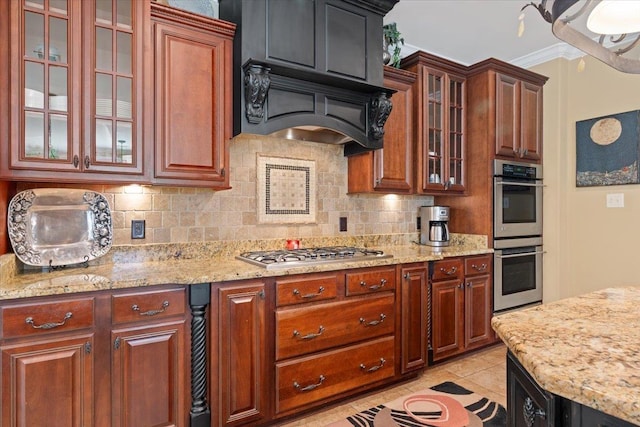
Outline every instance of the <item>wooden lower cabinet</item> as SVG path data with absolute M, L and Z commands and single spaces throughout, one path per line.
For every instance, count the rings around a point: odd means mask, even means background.
M 179 369 L 185 366 L 186 349 L 185 344 L 185 320 L 120 329 L 112 331 L 112 402 L 113 426 L 162 426 L 171 427 L 185 425 L 185 400 L 186 386 L 185 369 Z
M 67 296 L 56 296 L 0 302 L 0 322 L 2 333 L 0 337 L 2 401 L 1 427 L 43 426 L 78 427 L 115 427 L 188 426 L 187 373 L 186 321 L 187 317 L 186 292 L 183 286 L 157 286 L 141 290 L 93 292 Z
M 350 300 L 280 311 L 276 312 L 276 356 L 278 360 L 324 350 L 346 343 L 354 342 L 394 333 L 395 324 L 394 320 L 395 308 L 394 295 L 390 295 L 362 300 Z
M 347 392 L 368 384 L 394 377 L 394 336 L 389 336 L 380 339 L 346 347 L 276 363 L 276 413 L 282 413 Z
M 2 356 L 2 427 L 42 426 L 61 427 L 83 427 L 93 425 L 94 371 L 94 357 L 92 351 L 94 340 L 90 332 L 71 336 L 28 339 L 17 343 L 2 345 L 0 349 Z
M 274 416 L 277 420 L 300 413 L 384 384 L 400 378 L 397 359 L 398 304 L 396 287 L 397 266 L 384 266 L 282 277 L 275 280 L 277 299 L 274 330 L 275 336 L 275 399 Z M 314 290 L 318 297 L 293 299 L 286 296 L 296 289 Z
M 494 335 L 490 325 L 492 313 L 491 305 L 492 297 L 492 279 L 491 272 L 492 258 L 491 254 L 471 257 L 447 259 L 433 263 L 433 271 L 431 279 L 431 340 L 432 360 L 435 362 L 494 342 Z M 471 266 L 486 266 L 479 271 Z
M 427 352 L 428 300 L 428 269 L 426 263 L 400 265 L 399 291 L 401 303 L 401 366 L 401 374 L 422 369 L 427 365 Z
M 269 418 L 270 411 L 269 372 L 273 359 L 269 357 L 267 331 L 267 307 L 271 300 L 263 281 L 256 280 L 213 285 L 211 296 L 211 353 L 210 357 L 212 421 L 212 426 L 254 425 Z

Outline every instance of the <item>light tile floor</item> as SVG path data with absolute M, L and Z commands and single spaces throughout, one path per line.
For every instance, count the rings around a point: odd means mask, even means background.
M 478 394 L 496 401 L 506 407 L 506 346 L 499 344 L 462 357 L 427 368 L 420 376 L 413 380 L 396 385 L 345 403 L 328 409 L 315 412 L 296 420 L 278 425 L 284 427 L 321 427 L 355 413 L 395 399 L 412 392 L 423 390 L 446 381 L 452 381 Z

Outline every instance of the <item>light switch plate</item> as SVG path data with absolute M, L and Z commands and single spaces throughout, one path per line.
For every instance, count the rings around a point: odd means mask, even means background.
M 623 208 L 624 206 L 624 193 L 608 193 L 607 196 L 606 202 L 607 204 L 607 208 Z

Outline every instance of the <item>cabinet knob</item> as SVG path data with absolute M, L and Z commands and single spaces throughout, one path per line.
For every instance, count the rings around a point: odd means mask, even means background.
M 464 288 L 464 283 L 460 283 L 457 287 L 457 288 L 462 289 Z
M 73 164 L 75 168 L 78 168 L 79 164 L 79 159 L 78 155 L 74 155 L 73 160 Z
M 86 155 L 84 159 L 84 165 L 87 170 L 90 166 L 90 159 L 89 155 Z

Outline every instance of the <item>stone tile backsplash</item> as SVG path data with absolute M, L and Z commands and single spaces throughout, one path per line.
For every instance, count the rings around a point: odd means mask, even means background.
M 230 182 L 233 189 L 215 192 L 208 189 L 180 187 L 84 185 L 57 185 L 59 186 L 91 189 L 106 195 L 112 210 L 114 234 L 114 245 L 195 242 L 289 238 L 372 235 L 416 232 L 416 221 L 419 206 L 434 204 L 431 196 L 369 195 L 347 195 L 347 161 L 342 146 L 242 134 L 230 141 Z M 315 160 L 317 177 L 317 209 L 316 222 L 312 224 L 258 224 L 257 215 L 256 171 L 258 154 L 269 156 L 311 160 Z M 131 222 L 134 218 L 146 221 L 146 239 L 131 240 Z M 339 232 L 339 217 L 348 217 L 348 232 Z M 36 184 L 19 183 L 17 191 L 40 186 Z

